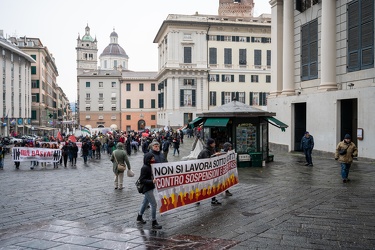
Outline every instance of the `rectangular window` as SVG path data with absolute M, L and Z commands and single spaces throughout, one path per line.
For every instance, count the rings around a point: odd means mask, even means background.
M 306 24 L 301 27 L 301 80 L 307 80 L 316 79 L 318 76 L 318 23 L 317 19 L 316 19 Z
M 239 65 L 246 65 L 247 63 L 247 56 L 246 49 L 239 49 Z
M 36 75 L 36 66 L 31 66 L 31 73 L 32 75 Z
M 103 86 L 103 82 L 99 82 L 99 88 L 103 88 L 104 84 Z
M 91 98 L 90 94 L 91 93 L 86 93 L 86 100 L 90 100 L 90 96 Z
M 90 82 L 86 82 L 86 88 L 90 88 Z
M 187 90 L 181 89 L 180 92 L 180 106 L 182 107 L 186 106 L 195 107 L 195 94 L 196 90 Z
M 151 91 L 156 91 L 156 88 L 155 83 L 151 83 Z
M 99 111 L 103 111 L 104 107 L 103 106 L 99 106 L 98 109 Z
M 234 75 L 230 75 L 226 74 L 227 75 L 222 75 L 222 82 L 234 82 Z
M 296 0 L 296 10 L 301 11 L 299 12 L 303 12 L 309 8 L 313 5 L 320 3 L 321 0 Z
M 139 101 L 139 108 L 144 108 L 144 101 L 145 100 L 141 99 Z
M 130 83 L 126 83 L 126 91 L 131 91 L 131 84 Z
M 266 75 L 266 83 L 271 83 L 271 75 Z
M 31 113 L 31 118 L 32 120 L 36 120 L 37 118 L 37 111 L 36 110 L 32 110 Z
M 239 82 L 246 82 L 245 77 L 245 75 L 239 75 Z
M 36 55 L 29 55 L 35 60 L 36 60 Z
M 222 105 L 229 103 L 232 101 L 232 92 L 222 92 Z
M 237 92 L 236 95 L 238 101 L 242 103 L 245 103 L 245 92 Z
M 219 82 L 220 81 L 220 77 L 219 74 L 210 74 L 209 77 L 209 81 L 215 82 Z
M 230 48 L 224 48 L 224 64 L 229 65 L 233 64 L 232 63 L 232 49 Z
M 145 84 L 141 83 L 139 85 L 139 91 L 144 91 L 144 85 Z
M 126 115 L 126 120 L 131 120 L 131 115 Z
M 210 104 L 208 105 L 212 106 L 216 106 L 216 92 L 212 91 L 210 91 Z
M 36 94 L 32 94 L 32 102 L 39 102 L 40 98 L 39 97 L 39 93 L 34 93 Z
M 115 88 L 116 86 L 116 82 L 112 82 L 111 84 L 112 88 Z
M 86 111 L 90 111 L 91 109 L 91 107 L 90 106 L 86 106 Z
M 156 116 L 155 115 L 151 115 L 151 120 L 156 120 Z
M 111 109 L 111 111 L 116 111 L 116 106 L 112 106 Z
M 155 99 L 151 99 L 151 108 L 156 108 L 156 100 Z
M 39 80 L 32 80 L 32 88 L 39 88 Z
M 184 63 L 192 63 L 192 47 L 184 47 Z
M 217 64 L 217 48 L 209 48 L 209 64 Z
M 261 50 L 254 50 L 254 64 L 255 68 L 261 68 L 262 63 Z
M 251 82 L 259 82 L 259 76 L 257 75 L 251 75 Z
M 126 101 L 126 108 L 130 109 L 131 107 L 131 101 L 132 100 L 128 99 Z
M 358 1 L 353 1 L 348 4 L 348 9 L 347 14 L 348 24 L 347 37 L 348 35 L 347 44 L 348 52 L 347 61 L 347 68 L 348 72 L 351 72 L 375 67 L 374 66 L 374 0 L 356 0 Z
M 194 85 L 195 83 L 194 79 L 184 79 L 184 83 L 182 84 L 187 85 L 195 86 Z

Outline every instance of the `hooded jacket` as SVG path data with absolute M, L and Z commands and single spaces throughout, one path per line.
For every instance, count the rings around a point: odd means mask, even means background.
M 152 190 L 156 187 L 155 186 L 153 182 L 153 178 L 151 164 L 151 160 L 154 156 L 153 154 L 149 152 L 144 155 L 144 165 L 142 166 L 140 175 L 139 179 L 142 184 L 144 184 L 143 190 L 143 194 L 150 190 Z

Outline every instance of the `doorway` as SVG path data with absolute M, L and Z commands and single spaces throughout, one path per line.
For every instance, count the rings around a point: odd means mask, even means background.
M 352 140 L 357 146 L 357 139 L 358 117 L 358 100 L 356 99 L 344 99 L 346 100 L 341 100 L 340 111 L 340 136 L 339 140 L 343 140 L 343 139 L 346 133 L 347 134 L 351 135 Z
M 294 122 L 294 151 L 301 151 L 300 146 L 302 136 L 303 137 L 306 130 L 306 103 L 295 103 L 294 106 Z

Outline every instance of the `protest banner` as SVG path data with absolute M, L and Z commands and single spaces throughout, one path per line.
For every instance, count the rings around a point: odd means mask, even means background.
M 213 158 L 176 162 L 152 164 L 152 169 L 155 180 L 155 184 L 157 192 L 156 199 L 159 205 L 161 214 L 171 210 L 208 199 L 213 197 L 233 186 L 239 184 L 236 159 L 236 155 L 234 151 L 229 151 Z
M 33 161 L 44 162 L 59 162 L 61 157 L 61 150 L 57 149 L 40 148 L 24 147 L 13 147 L 12 152 L 12 160 L 15 162 Z

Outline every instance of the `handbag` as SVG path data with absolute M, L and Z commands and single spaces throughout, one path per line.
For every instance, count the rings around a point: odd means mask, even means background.
M 134 177 L 135 174 L 134 173 L 131 169 L 128 169 L 127 172 L 127 176 L 130 177 Z
M 140 182 L 140 179 L 138 179 L 135 183 L 137 189 L 139 193 L 143 193 L 144 184 Z
M 113 154 L 117 164 L 117 168 L 119 172 L 124 172 L 125 171 L 127 166 L 124 164 L 119 164 L 115 155 L 116 154 Z
M 346 155 L 347 151 L 348 147 L 349 149 L 350 143 L 346 149 L 341 149 L 339 152 L 340 155 Z

